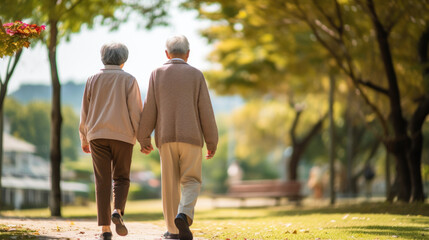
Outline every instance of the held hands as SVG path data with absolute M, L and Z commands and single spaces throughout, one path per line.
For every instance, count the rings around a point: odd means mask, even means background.
M 88 145 L 83 145 L 82 148 L 83 152 L 86 153 L 91 153 L 90 148 L 90 146 Z
M 153 149 L 153 147 L 151 143 L 149 146 L 142 147 L 140 151 L 146 155 L 148 155 Z
M 212 156 L 214 156 L 216 151 L 207 150 L 207 154 L 206 157 L 205 155 L 206 159 L 210 159 L 214 157 Z

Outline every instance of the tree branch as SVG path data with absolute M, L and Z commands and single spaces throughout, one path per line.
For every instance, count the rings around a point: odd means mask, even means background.
M 307 146 L 313 137 L 322 129 L 324 120 L 327 118 L 328 114 L 329 113 L 325 113 L 319 120 L 312 128 L 307 134 L 304 138 L 301 143 L 303 146 Z
M 362 85 L 369 87 L 369 88 L 374 90 L 387 96 L 388 96 L 388 90 L 379 86 L 368 81 L 365 81 L 361 79 L 358 79 L 357 82 Z
M 340 28 L 340 26 L 337 26 L 334 21 L 332 17 L 328 15 L 320 4 L 320 1 L 316 0 L 312 0 L 313 4 L 315 5 L 318 10 L 322 15 L 328 22 L 331 26 L 333 28 L 337 30 L 337 34 L 338 32 L 340 36 L 341 35 L 339 30 Z M 324 24 L 325 28 L 329 29 L 329 32 L 334 32 L 327 27 Z M 337 39 L 340 37 L 338 36 L 332 36 L 333 38 Z
M 8 82 L 9 82 L 14 71 L 18 63 L 21 56 L 23 50 L 21 48 L 19 51 L 15 53 L 15 56 L 13 64 L 11 69 L 9 69 L 9 63 L 7 69 L 7 73 L 5 81 L 5 85 L 7 88 Z
M 77 0 L 76 2 L 72 4 L 69 8 L 65 8 L 64 12 L 61 14 L 59 15 L 62 16 L 70 12 L 84 0 Z
M 429 59 L 428 55 L 429 41 L 429 26 L 427 23 L 426 27 L 427 26 L 426 28 L 421 35 L 418 42 L 418 52 L 419 60 L 422 65 L 423 69 L 423 77 L 428 76 L 429 74 Z
M 352 60 L 350 55 L 345 54 L 347 65 L 349 69 L 344 65 L 342 56 L 337 55 L 338 49 L 334 49 L 329 46 L 322 38 L 319 34 L 317 30 L 308 17 L 305 12 L 301 7 L 298 0 L 293 0 L 297 8 L 301 13 L 303 17 L 302 21 L 305 21 L 315 35 L 320 44 L 333 56 L 336 61 L 339 68 L 344 71 L 345 74 L 349 76 L 352 82 L 367 105 L 373 110 L 377 117 L 380 121 L 383 129 L 384 135 L 387 136 L 388 132 L 388 128 L 387 123 L 380 111 L 369 99 L 360 87 L 353 70 Z M 345 48 L 344 44 L 340 45 Z
M 301 117 L 302 110 L 297 110 L 296 113 L 293 123 L 291 127 L 290 132 L 291 138 L 293 145 L 295 145 L 297 141 L 296 136 L 296 129 L 299 121 L 300 115 Z
M 340 23 L 339 22 L 338 30 L 340 37 L 343 35 L 344 29 L 344 23 L 343 18 L 341 13 L 341 9 L 339 4 L 337 0 L 334 0 L 335 4 L 335 7 L 338 19 Z

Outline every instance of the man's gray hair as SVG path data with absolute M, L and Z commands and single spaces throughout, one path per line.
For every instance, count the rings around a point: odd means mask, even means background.
M 189 43 L 186 37 L 182 35 L 175 35 L 177 36 L 173 36 L 167 39 L 166 44 L 167 52 L 170 54 L 186 54 L 189 50 Z
M 118 65 L 118 66 L 126 62 L 128 58 L 128 49 L 124 44 L 120 43 L 108 43 L 103 45 L 100 52 L 101 52 L 101 59 L 104 65 Z

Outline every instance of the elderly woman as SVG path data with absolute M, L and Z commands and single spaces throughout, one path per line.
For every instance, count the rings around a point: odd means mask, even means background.
M 79 129 L 82 149 L 86 153 L 91 153 L 95 178 L 98 225 L 103 227 L 100 239 L 111 239 L 110 220 L 116 225 L 116 231 L 118 235 L 125 236 L 128 232 L 122 219 L 129 189 L 130 182 L 129 177 L 133 145 L 136 141 L 136 135 L 139 124 L 142 104 L 138 83 L 134 77 L 122 69 L 128 57 L 128 50 L 125 45 L 118 43 L 104 44 L 101 49 L 101 59 L 105 67 L 98 73 L 88 78 L 84 91 Z M 114 208 L 112 216 L 110 203 L 112 188 L 112 177 L 113 179 L 113 202 Z

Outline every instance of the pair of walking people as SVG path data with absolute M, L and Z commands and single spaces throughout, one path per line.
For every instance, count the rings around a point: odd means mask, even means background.
M 82 104 L 81 119 L 79 128 L 82 150 L 92 155 L 95 180 L 98 225 L 103 229 L 99 239 L 112 239 L 112 233 L 110 227 L 112 221 L 116 226 L 117 235 L 125 236 L 129 233 L 123 221 L 130 182 L 129 178 L 133 145 L 139 140 L 142 153 L 149 154 L 153 149 L 151 142 L 151 134 L 155 129 L 155 142 L 160 154 L 163 210 L 167 231 L 163 237 L 167 239 L 193 239 L 189 226 L 193 223 L 195 206 L 201 185 L 202 147 L 205 141 L 207 149 L 207 160 L 215 155 L 218 139 L 217 128 L 206 82 L 202 72 L 186 63 L 189 56 L 189 43 L 185 36 L 173 36 L 167 40 L 165 53 L 169 60 L 162 66 L 154 70 L 150 77 L 148 90 L 143 106 L 138 84 L 134 77 L 121 69 L 128 58 L 128 50 L 123 44 L 117 43 L 103 45 L 101 49 L 101 59 L 105 67 L 98 73 L 88 78 L 85 88 Z M 110 202 L 112 192 L 113 194 L 113 212 Z

